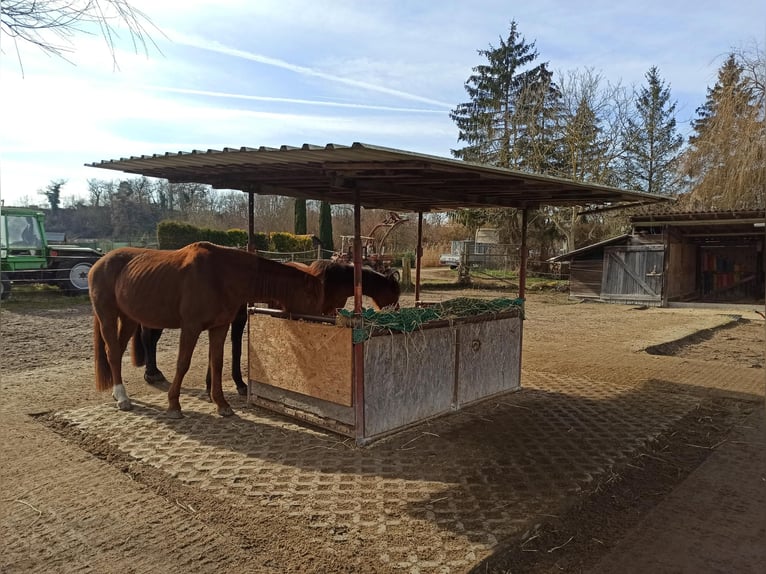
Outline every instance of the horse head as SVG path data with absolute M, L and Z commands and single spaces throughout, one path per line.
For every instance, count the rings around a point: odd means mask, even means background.
M 400 286 L 394 275 L 387 276 L 373 271 L 380 277 L 379 282 L 379 287 L 375 289 L 373 296 L 374 303 L 379 309 L 386 308 L 390 308 L 393 310 L 399 310 L 399 300 L 401 291 Z

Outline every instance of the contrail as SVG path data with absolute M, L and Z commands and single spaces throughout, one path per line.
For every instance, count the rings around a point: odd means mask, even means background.
M 211 41 L 178 33 L 173 31 L 169 36 L 173 42 L 184 45 L 232 56 L 291 71 L 301 75 L 316 77 L 339 83 L 390 95 L 409 100 L 416 101 L 451 109 L 453 104 L 412 94 L 407 92 L 322 72 L 306 67 L 293 64 L 282 60 L 228 47 L 216 41 Z
M 215 97 L 269 102 L 298 104 L 333 107 L 385 111 L 413 113 L 443 114 L 445 109 L 408 108 L 400 107 L 327 101 L 280 97 L 261 96 L 202 90 L 160 86 L 146 85 L 140 87 L 146 90 Z

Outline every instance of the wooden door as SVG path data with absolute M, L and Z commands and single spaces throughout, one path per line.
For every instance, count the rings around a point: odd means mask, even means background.
M 661 304 L 662 298 L 664 259 L 664 246 L 660 244 L 638 245 L 606 247 L 604 251 L 604 270 L 602 280 L 601 297 L 605 300 Z

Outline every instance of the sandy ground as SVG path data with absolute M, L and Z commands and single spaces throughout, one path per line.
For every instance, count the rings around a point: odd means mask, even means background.
M 1 311 L 0 454 L 0 572 L 470 572 L 628 571 L 628 544 L 638 528 L 645 539 L 656 539 L 667 520 L 649 520 L 688 481 L 697 476 L 724 443 L 743 432 L 762 408 L 764 323 L 753 310 L 649 309 L 572 302 L 560 293 L 530 293 L 524 330 L 523 390 L 433 422 L 363 449 L 335 436 L 267 413 L 238 400 L 229 381 L 224 382 L 238 416 L 221 420 L 204 397 L 205 340 L 201 340 L 181 398 L 188 416 L 177 424 L 164 420 L 165 395 L 142 382 L 141 373 L 125 360 L 126 383 L 139 407 L 129 414 L 116 411 L 109 396 L 95 391 L 93 380 L 91 314 L 88 302 L 43 299 L 4 305 Z M 694 544 L 700 529 L 675 534 L 679 562 L 665 571 L 701 572 Z M 722 544 L 717 553 L 737 552 L 737 572 L 761 572 L 760 555 Z M 698 503 L 682 506 L 686 524 L 705 523 L 705 490 L 697 488 Z M 164 335 L 158 361 L 171 374 L 176 334 Z M 426 291 L 425 299 L 443 299 L 463 295 L 497 296 L 487 291 Z M 749 473 L 746 464 L 725 478 L 736 488 L 736 472 Z M 741 525 L 731 523 L 727 541 Z

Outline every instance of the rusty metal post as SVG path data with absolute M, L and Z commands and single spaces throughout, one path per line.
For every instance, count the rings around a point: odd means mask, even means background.
M 354 330 L 361 329 L 363 325 L 362 312 L 362 255 L 361 232 L 361 210 L 360 193 L 357 188 L 354 193 L 354 235 L 353 252 L 354 274 Z M 355 428 L 357 442 L 362 443 L 365 434 L 364 419 L 364 342 L 353 342 L 353 389 L 354 395 L 353 399 L 355 412 Z
M 417 241 L 416 254 L 416 266 L 415 289 L 415 302 L 416 306 L 420 299 L 421 266 L 423 252 L 422 243 L 422 233 L 423 213 L 418 211 Z
M 525 299 L 528 254 L 527 241 L 528 213 L 528 208 L 524 207 L 522 211 L 521 238 L 520 255 L 519 284 L 518 298 Z
M 254 227 L 254 215 L 255 203 L 254 199 L 255 193 L 250 189 L 247 190 L 248 196 L 248 237 L 247 252 L 255 252 Z

